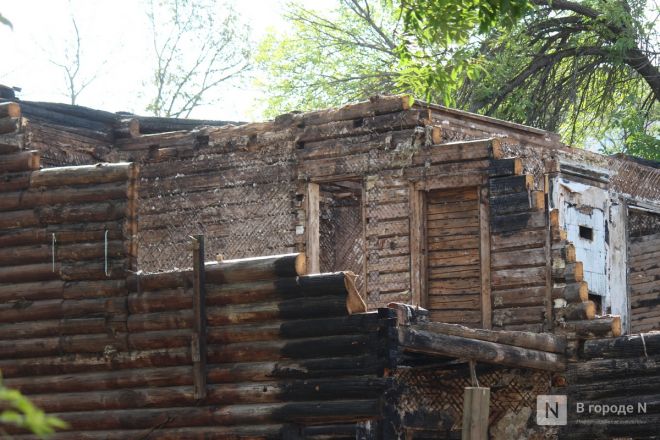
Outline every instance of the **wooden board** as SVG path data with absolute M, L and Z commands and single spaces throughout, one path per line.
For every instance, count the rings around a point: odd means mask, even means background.
M 483 320 L 481 314 L 481 250 L 480 194 L 477 186 L 431 190 L 426 193 L 424 213 L 425 217 L 426 263 L 426 284 L 428 295 L 426 303 L 430 311 L 432 319 L 450 323 L 461 323 L 473 326 L 480 326 Z

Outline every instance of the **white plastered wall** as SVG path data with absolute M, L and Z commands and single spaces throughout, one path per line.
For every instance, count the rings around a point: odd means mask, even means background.
M 577 260 L 583 263 L 585 280 L 588 284 L 590 293 L 601 295 L 604 312 L 621 316 L 624 332 L 628 327 L 628 300 L 626 283 L 626 211 L 624 205 L 604 189 L 572 181 L 565 177 L 559 177 L 554 181 L 551 208 L 559 208 L 559 223 L 567 232 L 568 238 L 575 246 Z M 586 239 L 580 236 L 580 226 L 590 227 L 593 231 L 592 240 Z

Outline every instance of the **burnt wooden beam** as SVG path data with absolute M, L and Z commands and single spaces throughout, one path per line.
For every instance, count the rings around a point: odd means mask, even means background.
M 548 333 L 538 333 L 519 331 L 493 330 L 477 329 L 463 326 L 459 324 L 453 324 L 434 322 L 429 322 L 416 325 L 421 329 L 436 333 L 441 333 L 447 335 L 492 342 L 536 350 L 560 354 L 564 354 L 566 347 L 566 338 Z
M 584 346 L 583 355 L 587 358 L 626 356 L 654 356 L 660 354 L 660 333 L 639 333 L 641 334 L 620 337 L 616 338 L 594 339 L 585 341 Z
M 549 371 L 563 371 L 565 367 L 565 359 L 558 354 L 535 350 L 492 342 L 442 334 L 425 330 L 419 327 L 415 327 L 399 328 L 399 343 L 404 351 L 418 352 L 432 355 L 468 359 L 487 363 L 517 367 L 523 367 Z

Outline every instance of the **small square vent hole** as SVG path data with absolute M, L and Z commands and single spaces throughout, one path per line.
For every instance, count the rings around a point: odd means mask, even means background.
M 593 241 L 593 230 L 591 227 L 585 226 L 579 226 L 579 236 L 584 239 L 588 240 Z

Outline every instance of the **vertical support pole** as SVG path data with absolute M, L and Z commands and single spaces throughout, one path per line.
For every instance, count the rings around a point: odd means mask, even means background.
M 191 345 L 191 349 L 193 364 L 193 376 L 194 398 L 199 400 L 206 398 L 206 327 L 205 296 L 204 235 L 197 235 L 192 237 L 193 263 L 193 318 L 194 320 L 193 337 Z
M 462 440 L 488 440 L 489 411 L 490 389 L 486 387 L 466 387 L 464 393 L 462 432 Z
M 307 258 L 307 268 L 308 274 L 315 274 L 320 272 L 320 229 L 319 225 L 320 219 L 320 193 L 319 184 L 310 182 L 307 186 L 306 203 L 306 249 L 305 253 Z
M 409 188 L 410 208 L 410 241 L 412 302 L 414 305 L 426 308 L 428 304 L 427 277 L 427 258 L 426 191 L 417 184 L 411 183 Z
M 546 279 L 545 310 L 545 318 L 544 331 L 551 331 L 554 326 L 553 308 L 552 291 L 553 287 L 552 270 L 552 227 L 550 219 L 551 205 L 550 201 L 552 196 L 551 191 L 551 176 L 547 172 L 544 176 L 544 204 L 546 223 L 545 252 L 546 267 L 545 274 Z
M 489 209 L 489 191 L 487 185 L 478 187 L 479 205 L 480 244 L 480 273 L 481 295 L 482 328 L 487 329 L 492 329 L 491 290 L 491 260 L 490 249 L 491 243 Z

